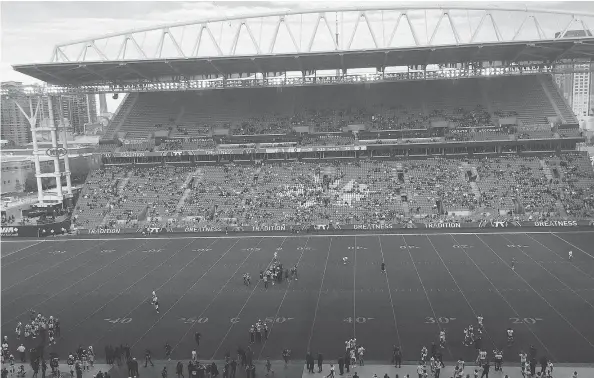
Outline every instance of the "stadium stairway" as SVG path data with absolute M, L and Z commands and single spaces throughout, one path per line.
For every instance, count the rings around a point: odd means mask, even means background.
M 125 188 L 129 181 L 131 176 L 132 176 L 132 171 L 129 172 L 128 171 L 125 177 L 122 181 L 120 181 L 116 189 L 117 194 L 118 193 L 121 193 Z
M 553 177 L 552 173 L 550 169 L 546 163 L 543 159 L 540 159 L 539 162 L 541 167 L 542 167 L 544 175 L 550 183 L 552 181 Z
M 549 182 L 550 184 L 553 180 L 553 176 L 552 172 L 550 168 L 543 159 L 540 159 L 539 162 L 545 176 Z M 556 200 L 558 201 L 555 201 L 555 206 L 557 210 L 562 217 L 566 218 L 567 216 L 565 209 L 560 200 Z
M 113 118 L 109 124 L 107 130 L 103 139 L 113 139 L 124 123 L 132 109 L 134 108 L 139 97 L 139 93 L 131 93 L 127 94 L 118 107 Z
M 476 199 L 479 199 L 481 195 L 480 189 L 478 187 L 477 183 L 474 181 L 470 181 L 466 174 L 467 171 L 471 171 L 471 172 L 477 179 L 478 181 L 478 173 L 476 169 L 476 167 L 472 166 L 467 162 L 462 162 L 460 168 L 464 180 L 469 182 L 469 185 Z
M 201 181 L 203 174 L 201 167 L 195 170 L 195 171 L 188 173 L 181 188 L 186 188 L 176 207 L 176 211 L 180 211 L 183 207 L 187 198 L 193 190 L 189 186 L 193 179 Z
M 472 180 L 469 184 L 476 199 L 480 198 L 481 194 L 480 190 L 478 187 L 477 183 L 473 181 Z
M 563 116 L 561 113 L 561 111 L 557 105 L 556 101 L 553 98 L 553 96 L 545 81 L 545 80 L 542 75 L 537 75 L 538 79 L 539 82 L 542 87 L 542 89 L 547 96 L 551 105 L 555 111 L 555 114 L 565 122 L 565 120 L 563 120 Z
M 492 115 L 494 113 L 491 101 L 489 99 L 488 93 L 484 87 L 483 82 L 484 81 L 479 81 L 481 95 L 483 102 L 483 103 L 486 107 L 486 111 L 490 114 Z

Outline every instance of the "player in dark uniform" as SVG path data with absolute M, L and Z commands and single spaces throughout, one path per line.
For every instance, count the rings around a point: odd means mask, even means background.
M 385 264 L 383 261 L 381 264 L 381 269 L 382 273 L 385 273 Z

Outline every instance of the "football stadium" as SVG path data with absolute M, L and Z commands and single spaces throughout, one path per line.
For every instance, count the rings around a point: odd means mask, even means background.
M 2 376 L 37 377 L 37 373 L 67 377 L 192 377 L 279 376 L 293 378 L 344 375 L 351 377 L 594 377 L 594 176 L 589 108 L 580 109 L 582 99 L 589 97 L 594 39 L 589 27 L 594 13 L 494 6 L 400 6 L 387 3 L 381 7 L 333 8 L 230 16 L 119 32 L 55 45 L 49 63 L 15 64 L 14 70 L 46 83 L 18 91 L 2 86 L 2 102 L 13 104 L 29 123 L 34 201 L 18 212 L 3 209 L 1 261 Z M 75 144 L 69 136 L 75 126 L 61 110 L 70 96 L 107 96 L 121 100 L 93 146 Z M 21 150 L 4 147 L 1 160 L 14 163 Z M 88 171 L 77 174 L 81 158 Z

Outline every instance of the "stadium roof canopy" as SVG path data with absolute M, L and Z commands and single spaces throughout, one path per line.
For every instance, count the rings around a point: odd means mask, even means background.
M 322 52 L 316 53 L 202 58 L 133 60 L 109 62 L 60 63 L 20 65 L 14 67 L 17 71 L 51 84 L 60 85 L 94 84 L 109 82 L 145 80 L 156 80 L 161 77 L 171 76 L 229 75 L 242 73 L 373 68 L 392 66 L 401 66 L 486 61 L 554 61 L 561 57 L 565 59 L 580 59 L 594 57 L 594 38 L 584 38 L 576 41 L 570 40 L 561 40 L 530 42 L 519 42 L 484 44 L 472 44 L 456 46 L 428 47 L 356 51 Z
M 594 13 L 580 13 L 543 9 L 455 6 L 394 6 L 388 4 L 373 8 L 339 8 L 292 11 L 218 18 L 172 24 L 82 39 L 55 46 L 49 63 L 14 65 L 15 70 L 51 84 L 60 85 L 98 84 L 129 81 L 155 81 L 168 77 L 218 76 L 245 73 L 348 69 L 487 61 L 546 62 L 569 59 L 591 59 L 594 55 L 594 37 L 587 24 L 594 22 Z

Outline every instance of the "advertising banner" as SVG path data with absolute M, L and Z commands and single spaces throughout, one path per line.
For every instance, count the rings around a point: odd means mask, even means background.
M 262 226 L 237 226 L 215 227 L 206 226 L 196 227 L 164 227 L 126 228 L 78 229 L 79 234 L 103 235 L 116 234 L 145 233 L 150 234 L 175 233 L 204 233 L 227 232 L 271 232 L 313 229 L 319 231 L 346 230 L 376 231 L 387 230 L 424 228 L 429 229 L 488 228 L 547 227 L 594 227 L 594 220 L 584 220 L 580 221 L 566 220 L 524 222 L 500 220 L 487 220 L 479 222 L 469 222 L 465 223 L 455 222 L 408 223 L 390 224 L 370 224 L 318 225 L 284 225 Z M 23 226 L 2 227 L 2 236 L 37 236 L 37 227 Z M 23 229 L 28 227 L 35 230 L 26 232 L 27 235 L 23 235 Z
M 40 237 L 55 235 L 59 235 L 63 233 L 62 229 L 69 230 L 70 226 L 70 220 L 64 220 L 64 221 L 55 223 L 34 225 L 18 226 L 1 226 L 1 237 Z
M 18 237 L 19 235 L 19 226 L 2 226 L 1 229 L 1 236 L 4 237 Z
M 579 226 L 578 221 L 572 220 L 552 220 L 548 221 L 542 221 L 528 222 L 524 222 L 524 226 L 545 227 L 575 227 Z

